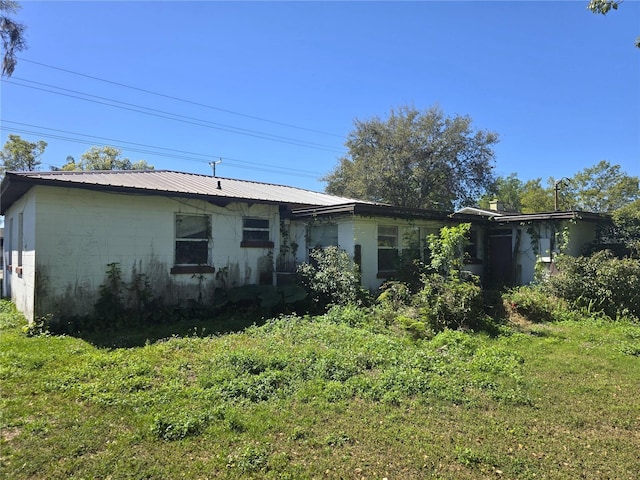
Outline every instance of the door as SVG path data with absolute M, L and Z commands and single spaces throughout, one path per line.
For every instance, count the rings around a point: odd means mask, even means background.
M 490 234 L 489 239 L 489 275 L 490 285 L 495 288 L 514 285 L 513 253 L 512 238 L 512 234 L 511 230 L 503 230 Z

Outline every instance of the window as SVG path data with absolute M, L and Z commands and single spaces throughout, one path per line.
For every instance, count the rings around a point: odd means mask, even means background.
M 331 246 L 338 246 L 338 224 L 316 224 L 309 226 L 308 232 L 308 245 L 310 250 L 317 248 L 323 248 Z
M 468 239 L 468 243 L 465 249 L 465 261 L 468 263 L 474 263 L 478 258 L 478 235 L 476 230 L 470 230 Z
M 180 266 L 190 266 L 207 265 L 209 262 L 209 241 L 211 229 L 210 217 L 207 215 L 189 215 L 177 214 L 175 218 L 176 229 L 175 258 L 175 265 Z
M 270 238 L 270 232 L 269 219 L 255 218 L 243 218 L 243 238 L 241 244 L 242 247 L 263 247 L 272 248 L 274 245 Z
M 17 268 L 16 270 L 18 274 L 22 274 L 23 256 L 23 250 L 24 228 L 24 224 L 23 213 L 19 213 L 18 222 L 18 255 Z
M 13 235 L 13 218 L 10 218 L 8 222 L 8 228 L 9 229 L 5 230 L 6 240 L 5 248 L 6 256 L 5 262 L 7 266 L 7 271 L 12 271 L 13 267 L 13 253 L 12 249 L 13 241 L 12 237 Z
M 403 238 L 402 253 L 403 260 L 421 260 L 421 243 L 420 227 L 412 226 L 404 228 Z
M 539 238 L 539 245 L 538 260 L 541 262 L 545 262 L 549 263 L 552 259 L 551 242 L 551 238 Z
M 378 226 L 378 272 L 394 272 L 396 269 L 398 257 L 398 226 Z

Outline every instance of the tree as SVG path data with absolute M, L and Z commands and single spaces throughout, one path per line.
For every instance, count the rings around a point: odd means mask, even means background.
M 577 173 L 569 180 L 567 190 L 575 199 L 575 208 L 579 210 L 604 213 L 610 213 L 640 198 L 639 178 L 630 176 L 622 171 L 620 165 L 612 165 L 607 161 L 603 160 L 596 165 L 585 169 Z
M 16 1 L 10 0 L 0 0 L 0 35 L 4 52 L 2 67 L 2 76 L 11 77 L 17 63 L 15 55 L 26 48 L 26 43 L 24 36 L 25 26 L 16 22 L 3 13 L 16 13 L 21 7 Z
M 521 212 L 524 213 L 550 212 L 554 210 L 554 201 L 552 188 L 548 187 L 546 188 L 542 186 L 542 178 L 538 178 L 527 181 L 523 186 L 520 200 L 521 202 Z M 553 185 L 553 179 L 549 178 L 548 183 Z
M 37 169 L 41 163 L 39 159 L 48 144 L 44 141 L 30 142 L 21 138 L 19 135 L 9 134 L 3 149 L 0 153 L 0 159 L 2 162 L 0 165 L 0 173 L 4 174 L 7 171 L 32 171 Z
M 413 107 L 404 106 L 396 111 L 392 110 L 386 121 L 376 117 L 363 121 L 355 120 L 355 128 L 348 136 L 346 143 L 349 153 L 340 159 L 335 169 L 322 179 L 327 182 L 326 192 L 333 194 L 407 207 L 448 210 L 456 206 L 473 204 L 493 182 L 494 144 L 498 142 L 497 133 L 472 129 L 470 116 L 447 117 L 439 108 L 433 107 L 421 113 Z
M 590 1 L 587 7 L 592 13 L 605 15 L 611 10 L 617 10 L 620 4 L 623 3 L 623 0 L 590 0 Z M 640 49 L 640 36 L 638 36 L 635 41 L 635 46 Z
M 122 151 L 114 147 L 108 146 L 99 147 L 93 146 L 86 152 L 82 154 L 80 162 L 76 162 L 73 156 L 67 156 L 65 165 L 60 170 L 67 171 L 104 170 L 152 170 L 155 168 L 143 160 L 132 163 L 128 158 L 121 158 Z
M 521 203 L 521 197 L 524 187 L 524 183 L 517 177 L 517 173 L 512 173 L 506 177 L 498 177 L 488 192 L 480 201 L 479 206 L 483 209 L 489 209 L 491 201 L 498 200 L 503 206 L 506 211 L 515 212 L 520 212 L 522 208 Z
M 612 217 L 616 228 L 616 235 L 625 245 L 634 258 L 640 259 L 640 198 L 629 204 L 619 208 L 612 213 Z

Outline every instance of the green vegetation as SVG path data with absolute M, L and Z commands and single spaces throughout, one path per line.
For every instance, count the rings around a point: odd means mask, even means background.
M 158 330 L 131 331 L 131 337 L 150 339 L 136 347 L 104 348 L 82 339 L 26 329 L 24 321 L 9 302 L 0 302 L 1 476 L 14 479 L 29 478 L 452 478 L 635 478 L 639 466 L 640 424 L 638 392 L 640 373 L 640 325 L 629 320 L 613 321 L 582 312 L 553 323 L 531 323 L 521 316 L 516 304 L 507 303 L 511 322 L 504 321 L 495 335 L 448 330 L 422 337 L 403 327 L 402 316 L 381 305 L 368 309 L 352 305 L 337 306 L 317 317 L 284 316 L 236 332 L 218 333 L 214 322 L 207 325 L 210 337 L 193 328 L 191 335 L 160 337 Z M 397 287 L 386 301 L 404 302 L 408 294 Z M 557 311 L 569 312 L 559 301 Z

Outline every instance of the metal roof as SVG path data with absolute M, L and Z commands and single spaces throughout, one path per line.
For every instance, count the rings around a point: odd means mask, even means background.
M 288 186 L 165 170 L 147 170 L 143 171 L 129 170 L 127 171 L 101 171 L 7 172 L 2 183 L 0 207 L 3 212 L 33 185 L 45 185 L 108 191 L 117 191 L 153 195 L 185 196 L 201 198 L 211 201 L 229 202 L 231 200 L 262 203 L 284 204 L 292 206 L 328 206 L 349 203 L 370 203 Z

